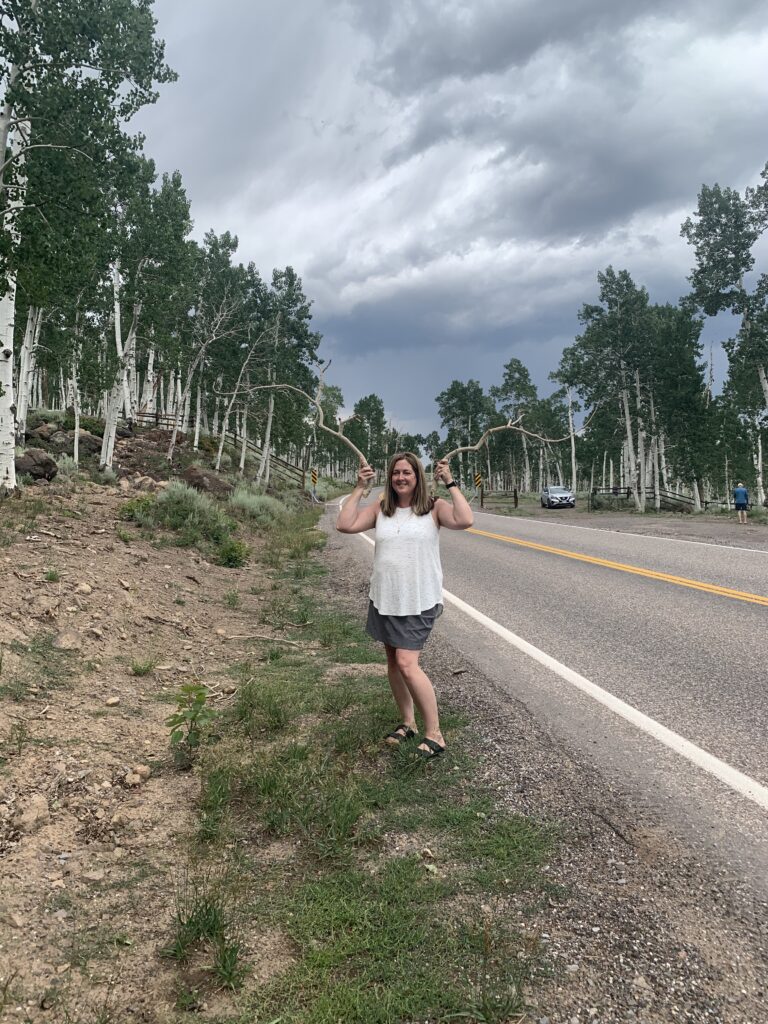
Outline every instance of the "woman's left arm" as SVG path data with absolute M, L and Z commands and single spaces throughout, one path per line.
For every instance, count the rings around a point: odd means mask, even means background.
M 444 481 L 451 497 L 450 503 L 442 499 L 436 499 L 435 510 L 439 525 L 448 529 L 459 530 L 467 529 L 473 525 L 474 518 L 472 510 L 466 498 L 460 490 L 453 478 L 447 460 L 441 460 L 436 464 L 434 473 L 435 479 Z

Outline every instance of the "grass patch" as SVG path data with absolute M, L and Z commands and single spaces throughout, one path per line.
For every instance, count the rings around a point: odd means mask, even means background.
M 182 964 L 204 951 L 207 977 L 202 990 L 179 977 L 181 1003 L 197 1006 L 205 999 L 205 986 L 239 988 L 247 976 L 247 953 L 238 936 L 253 926 L 283 936 L 292 956 L 277 977 L 244 990 L 238 1010 L 249 1019 L 295 1024 L 388 1024 L 408 1020 L 462 1020 L 501 1024 L 523 1020 L 526 990 L 544 968 L 540 947 L 505 919 L 504 902 L 515 896 L 529 906 L 549 891 L 543 866 L 558 842 L 554 828 L 498 808 L 492 794 L 482 792 L 471 755 L 462 751 L 460 719 L 442 712 L 452 747 L 443 762 L 423 763 L 411 743 L 392 750 L 380 742 L 394 721 L 390 693 L 382 674 L 361 670 L 340 678 L 327 672 L 333 665 L 383 663 L 382 655 L 357 622 L 312 593 L 311 582 L 298 583 L 284 572 L 291 564 L 312 563 L 314 521 L 302 512 L 268 528 L 276 579 L 261 612 L 265 623 L 303 641 L 302 649 L 260 645 L 249 658 L 230 666 L 237 691 L 216 720 L 217 742 L 201 749 L 198 765 L 201 789 L 192 858 L 199 881 L 188 884 L 178 903 L 166 954 Z
M 130 664 L 131 673 L 135 676 L 142 677 L 152 674 L 157 664 L 157 658 L 150 658 L 143 660 L 132 660 Z
M 183 547 L 197 547 L 206 552 L 212 550 L 218 564 L 231 567 L 240 567 L 247 562 L 249 555 L 248 545 L 232 536 L 237 525 L 211 496 L 199 492 L 179 481 L 171 481 L 168 487 L 156 495 L 146 495 L 130 500 L 122 506 L 119 515 L 122 520 L 136 523 L 146 536 L 151 536 L 157 527 L 174 533 L 175 543 Z

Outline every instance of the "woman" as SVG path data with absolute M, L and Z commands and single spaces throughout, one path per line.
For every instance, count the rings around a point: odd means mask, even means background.
M 439 527 L 463 531 L 473 524 L 473 512 L 452 476 L 446 459 L 435 465 L 435 480 L 444 480 L 452 501 L 430 497 L 423 466 L 412 452 L 394 454 L 389 463 L 386 488 L 381 501 L 360 508 L 360 497 L 373 480 L 374 472 L 370 466 L 361 464 L 356 487 L 341 509 L 335 525 L 341 533 L 356 533 L 374 529 L 376 542 L 369 598 L 367 632 L 385 645 L 390 686 L 402 720 L 385 739 L 394 746 L 417 735 L 414 704 L 422 715 L 424 734 L 416 749 L 423 758 L 431 759 L 444 753 L 446 744 L 440 729 L 437 703 L 432 683 L 419 665 L 420 653 L 442 608 L 442 572 L 439 553 Z

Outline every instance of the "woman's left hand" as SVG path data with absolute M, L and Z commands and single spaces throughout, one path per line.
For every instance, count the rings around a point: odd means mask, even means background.
M 434 477 L 437 482 L 441 480 L 447 483 L 452 480 L 452 474 L 450 470 L 448 459 L 441 459 L 436 463 L 434 470 Z

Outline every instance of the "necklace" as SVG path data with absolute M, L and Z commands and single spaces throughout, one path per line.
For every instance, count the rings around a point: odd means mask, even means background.
M 408 516 L 404 518 L 400 517 L 396 517 L 397 526 L 396 527 L 396 534 L 399 535 L 401 531 L 402 526 L 406 523 L 410 521 L 410 519 L 413 515 L 413 509 L 410 507 Z M 403 511 L 403 509 L 397 509 L 398 512 Z

